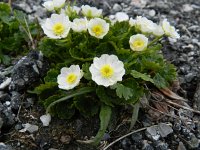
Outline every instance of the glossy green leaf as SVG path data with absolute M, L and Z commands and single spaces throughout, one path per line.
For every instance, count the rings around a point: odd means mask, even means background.
M 150 81 L 148 82 L 154 83 L 153 79 L 149 76 L 151 75 L 144 74 L 139 72 L 135 70 L 132 70 L 130 74 L 135 78 L 140 78 L 145 81 Z

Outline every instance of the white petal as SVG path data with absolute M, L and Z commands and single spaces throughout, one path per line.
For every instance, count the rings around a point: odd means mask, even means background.
M 129 16 L 125 13 L 123 12 L 117 12 L 115 16 L 116 20 L 119 22 L 125 21 L 129 20 Z
M 51 115 L 49 114 L 45 114 L 47 115 L 42 115 L 40 118 L 40 119 L 43 124 L 43 126 L 49 126 L 49 124 L 51 120 Z

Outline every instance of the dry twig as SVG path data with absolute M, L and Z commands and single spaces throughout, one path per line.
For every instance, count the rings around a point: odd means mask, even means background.
M 146 127 L 139 129 L 131 132 L 127 134 L 126 134 L 112 142 L 103 149 L 104 150 L 106 150 L 113 145 L 124 138 L 133 134 L 147 129 L 149 127 Z M 152 126 L 148 126 L 151 127 L 155 127 L 159 125 L 154 125 Z M 168 123 L 167 125 L 172 125 Z

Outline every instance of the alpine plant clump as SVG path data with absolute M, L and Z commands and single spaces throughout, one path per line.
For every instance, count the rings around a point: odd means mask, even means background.
M 41 25 L 45 35 L 39 44 L 39 48 L 51 63 L 51 68 L 44 79 L 44 83 L 35 88 L 34 92 L 38 94 L 46 109 L 46 115 L 55 115 L 61 118 L 68 119 L 74 115 L 77 109 L 82 116 L 89 117 L 99 114 L 101 124 L 100 129 L 95 138 L 88 141 L 83 142 L 90 143 L 95 145 L 99 143 L 106 130 L 111 117 L 112 111 L 126 105 L 134 106 L 148 90 L 148 86 L 153 85 L 158 88 L 167 88 L 176 78 L 176 71 L 175 67 L 164 59 L 161 51 L 162 47 L 160 41 L 167 37 L 177 39 L 180 37 L 175 28 L 165 19 L 158 24 L 141 15 L 135 18 L 129 17 L 125 12 L 119 12 L 115 15 L 107 17 L 102 15 L 102 10 L 88 5 L 84 5 L 80 7 L 65 5 L 65 1 L 60 0 L 56 1 L 52 0 L 44 3 L 43 5 L 47 10 L 52 12 L 51 16 L 43 21 Z

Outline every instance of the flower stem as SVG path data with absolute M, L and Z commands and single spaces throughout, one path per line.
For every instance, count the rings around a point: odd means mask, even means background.
M 152 46 L 152 45 L 162 39 L 162 36 L 159 36 L 157 37 L 148 44 L 148 47 Z

